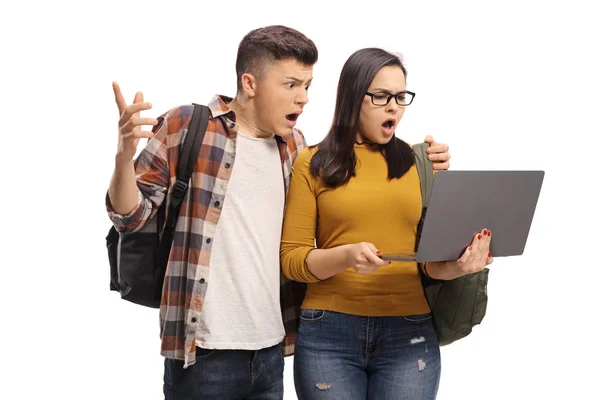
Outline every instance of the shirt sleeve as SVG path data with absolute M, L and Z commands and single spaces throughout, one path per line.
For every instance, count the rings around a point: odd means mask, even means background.
M 306 148 L 300 152 L 293 165 L 290 186 L 287 197 L 282 236 L 280 254 L 283 274 L 289 279 L 301 282 L 312 283 L 319 281 L 308 269 L 305 262 L 309 252 L 315 248 L 315 241 L 317 221 L 317 206 L 316 185 L 319 180 L 310 174 L 310 161 L 314 149 Z
M 154 216 L 165 199 L 169 187 L 170 177 L 167 144 L 167 136 L 169 132 L 169 126 L 168 122 L 170 111 L 159 117 L 159 124 L 153 129 L 154 135 L 148 142 L 146 146 L 140 153 L 135 162 L 136 181 L 138 190 L 138 199 L 135 208 L 129 213 L 125 215 L 116 213 L 112 207 L 108 194 L 106 194 L 106 207 L 109 217 L 118 231 L 123 232 L 131 232 L 139 230 Z

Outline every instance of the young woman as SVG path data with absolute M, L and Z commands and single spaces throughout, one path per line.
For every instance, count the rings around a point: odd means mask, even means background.
M 480 270 L 492 262 L 489 246 L 492 232 L 481 230 L 459 260 L 418 266 L 415 262 L 387 262 L 379 256 L 386 253 L 407 253 L 414 251 L 417 227 L 421 214 L 420 186 L 411 147 L 395 135 L 395 129 L 415 94 L 406 90 L 406 71 L 399 57 L 380 49 L 368 48 L 355 52 L 344 65 L 339 82 L 333 124 L 326 138 L 319 145 L 303 150 L 294 164 L 284 221 L 281 250 L 282 271 L 289 279 L 308 283 L 297 336 L 294 364 L 295 387 L 299 399 L 409 399 L 435 399 L 440 376 L 440 351 L 429 307 L 423 291 L 419 269 L 433 278 L 449 279 Z

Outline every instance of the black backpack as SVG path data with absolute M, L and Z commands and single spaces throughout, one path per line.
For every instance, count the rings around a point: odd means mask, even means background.
M 487 288 L 489 269 L 485 267 L 482 271 L 462 276 L 452 280 L 438 280 L 427 277 L 421 272 L 422 283 L 427 300 L 430 306 L 439 341 L 440 346 L 447 345 L 470 334 L 474 326 L 481 323 L 486 313 L 488 299 Z M 430 145 L 426 143 L 421 143 L 413 146 L 416 166 L 420 180 L 423 210 L 417 231 L 417 247 L 421 232 L 434 179 L 432 163 L 428 160 L 426 150 Z
M 185 195 L 204 137 L 211 111 L 205 106 L 194 104 L 194 110 L 188 131 L 180 148 L 179 162 L 177 168 L 177 178 L 172 191 L 168 208 L 167 219 L 165 224 L 165 200 L 153 218 L 137 231 L 129 233 L 119 233 L 114 226 L 110 229 L 106 239 L 110 268 L 110 290 L 119 291 L 121 298 L 143 306 L 160 308 L 162 289 L 169 255 L 173 239 L 173 234 L 177 221 L 182 201 Z

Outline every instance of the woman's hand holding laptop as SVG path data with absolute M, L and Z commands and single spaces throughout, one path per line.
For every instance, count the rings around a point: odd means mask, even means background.
M 445 280 L 449 280 L 457 278 L 461 276 L 481 271 L 487 266 L 491 264 L 493 260 L 490 250 L 491 237 L 492 232 L 484 228 L 480 233 L 475 234 L 470 246 L 466 248 L 461 257 L 455 261 L 432 262 L 426 263 L 425 270 L 426 274 L 435 279 Z

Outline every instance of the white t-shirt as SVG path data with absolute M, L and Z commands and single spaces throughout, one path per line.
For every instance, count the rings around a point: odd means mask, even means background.
M 211 252 L 209 284 L 205 297 L 196 342 L 201 348 L 255 350 L 272 346 L 281 342 L 285 334 L 280 307 L 280 267 L 279 254 L 285 195 L 282 168 L 278 145 L 274 136 L 266 139 L 254 138 L 238 133 L 236 156 Z

